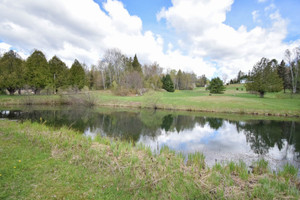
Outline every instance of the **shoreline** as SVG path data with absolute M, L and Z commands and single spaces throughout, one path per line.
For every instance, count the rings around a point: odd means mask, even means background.
M 192 91 L 176 91 L 170 94 L 171 93 L 156 91 L 150 91 L 141 96 L 116 96 L 110 91 L 92 91 L 75 94 L 46 95 L 12 96 L 0 96 L 0 106 L 21 106 L 32 105 L 36 106 L 41 105 L 55 106 L 66 105 L 71 105 L 93 107 L 131 108 L 160 110 L 173 111 L 179 111 L 198 112 L 226 114 L 236 114 L 256 116 L 287 117 L 300 118 L 300 95 L 296 95 L 291 97 L 287 94 L 268 94 L 271 95 L 264 98 L 259 98 L 244 92 L 229 91 L 225 94 L 209 96 L 207 91 L 197 90 Z
M 0 101 L 0 106 L 6 107 L 15 106 L 65 106 L 63 105 L 72 106 L 77 106 L 75 105 L 90 107 L 99 108 L 103 107 L 114 108 L 126 108 L 147 109 L 155 110 L 168 111 L 179 111 L 201 113 L 206 113 L 227 114 L 247 115 L 252 116 L 262 116 L 277 117 L 300 118 L 300 113 L 299 115 L 295 114 L 281 113 L 275 113 L 269 112 L 263 113 L 258 110 L 249 112 L 245 111 L 231 111 L 227 110 L 221 111 L 203 109 L 195 108 L 175 108 L 169 107 L 166 105 L 159 106 L 159 105 L 154 108 L 151 106 L 146 106 L 141 104 L 143 103 L 139 103 L 136 106 L 137 102 L 131 102 L 127 104 L 98 104 L 91 106 L 82 104 L 67 103 L 49 102 L 45 101 L 45 102 L 34 103 L 30 104 L 22 103 L 10 104 L 1 104 L 1 102 Z
M 271 113 L 270 112 L 264 113 L 259 113 L 259 111 L 255 112 L 235 111 L 220 111 L 210 110 L 190 108 L 170 108 L 162 106 L 163 107 L 158 106 L 157 108 L 154 108 L 150 106 L 144 106 L 144 107 L 140 105 L 140 106 L 125 105 L 115 104 L 102 104 L 96 106 L 103 107 L 123 108 L 130 108 L 149 109 L 167 111 L 184 111 L 191 112 L 206 113 L 210 113 L 229 114 L 247 115 L 256 116 L 265 116 L 286 117 L 299 118 L 300 116 L 300 115 L 292 115 L 285 113 L 287 114 Z

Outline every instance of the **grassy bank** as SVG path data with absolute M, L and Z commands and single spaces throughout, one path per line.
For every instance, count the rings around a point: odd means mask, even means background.
M 292 95 L 289 93 L 284 94 L 283 92 L 277 93 L 266 93 L 265 98 L 261 98 L 257 95 L 247 93 L 243 85 L 237 84 L 228 86 L 224 94 L 214 94 L 210 96 L 208 91 L 205 91 L 204 88 L 198 88 L 192 91 L 176 91 L 172 93 L 157 91 L 150 91 L 142 96 L 129 96 L 123 97 L 114 95 L 111 91 L 93 91 L 81 94 L 71 95 L 56 95 L 24 96 L 0 96 L 0 105 L 3 106 L 31 104 L 36 105 L 51 105 L 72 104 L 95 105 L 99 106 L 120 107 L 143 108 L 153 108 L 169 110 L 206 112 L 233 113 L 257 115 L 280 116 L 285 116 L 300 117 L 300 94 Z
M 283 170 L 277 174 L 269 172 L 267 163 L 263 160 L 253 164 L 253 173 L 249 173 L 244 163 L 236 163 L 230 162 L 225 165 L 217 164 L 211 168 L 205 167 L 204 156 L 198 153 L 189 156 L 186 164 L 183 157 L 174 153 L 167 148 L 163 149 L 159 155 L 153 155 L 149 149 L 141 146 L 134 146 L 130 143 L 106 138 L 98 138 L 92 141 L 73 131 L 66 128 L 55 130 L 40 124 L 27 122 L 22 123 L 0 120 L 0 199 L 96 199 L 258 199 L 299 199 L 300 195 L 299 190 L 300 185 L 296 177 L 297 173 L 296 169 L 288 165 Z

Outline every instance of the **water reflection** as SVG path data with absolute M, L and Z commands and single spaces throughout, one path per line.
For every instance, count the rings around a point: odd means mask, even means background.
M 137 112 L 131 112 L 108 110 L 97 112 L 83 108 L 75 108 L 53 109 L 44 110 L 28 109 L 5 111 L 0 111 L 0 118 L 5 118 L 36 121 L 45 120 L 47 125 L 58 127 L 64 126 L 71 127 L 89 136 L 93 137 L 98 134 L 106 136 L 119 138 L 132 141 L 136 143 L 143 143 L 151 147 L 154 151 L 158 151 L 162 146 L 166 145 L 175 150 L 186 154 L 198 151 L 203 152 L 209 165 L 219 162 L 231 160 L 243 160 L 249 164 L 260 157 L 263 157 L 268 160 L 273 168 L 280 166 L 287 162 L 291 163 L 300 168 L 300 126 L 299 122 L 293 121 L 277 121 L 265 120 L 235 121 L 219 118 L 215 118 L 202 116 L 184 115 L 180 115 L 173 113 L 159 112 L 144 110 Z

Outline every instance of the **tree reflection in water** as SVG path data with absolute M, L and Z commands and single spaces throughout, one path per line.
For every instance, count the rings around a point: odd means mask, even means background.
M 139 141 L 141 137 L 145 136 L 154 140 L 163 134 L 180 134 L 186 131 L 193 131 L 208 126 L 214 133 L 213 137 L 222 133 L 223 129 L 226 128 L 227 124 L 234 125 L 238 134 L 244 134 L 247 142 L 255 154 L 262 155 L 267 155 L 271 148 L 277 147 L 283 155 L 283 159 L 286 159 L 288 152 L 293 151 L 294 155 L 294 159 L 300 160 L 300 126 L 299 122 L 293 121 L 273 121 L 267 120 L 235 121 L 218 118 L 207 117 L 203 116 L 181 115 L 174 113 L 170 113 L 148 110 L 143 110 L 139 112 L 121 112 L 112 110 L 96 112 L 90 109 L 82 108 L 46 109 L 42 110 L 25 108 L 24 110 L 0 111 L 0 118 L 4 118 L 26 120 L 40 122 L 41 118 L 48 126 L 59 127 L 66 126 L 77 130 L 82 133 L 87 132 L 94 134 L 101 134 L 106 136 L 119 138 L 123 140 L 129 140 L 135 142 Z

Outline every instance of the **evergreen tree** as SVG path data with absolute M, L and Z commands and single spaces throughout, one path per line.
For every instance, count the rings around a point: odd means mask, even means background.
M 95 81 L 96 77 L 95 76 L 96 72 L 95 68 L 96 68 L 93 64 L 91 67 L 91 70 L 86 73 L 86 76 L 87 84 L 89 88 L 89 89 L 93 89 L 95 87 L 96 79 Z
M 68 84 L 68 81 L 66 77 L 68 77 L 68 72 L 69 70 L 65 63 L 58 58 L 57 56 L 53 56 L 53 57 L 49 62 L 50 71 L 51 75 L 51 82 L 54 88 L 56 94 L 58 88 L 69 85 Z
M 210 93 L 223 93 L 224 90 L 225 92 L 225 86 L 224 88 L 223 82 L 218 76 L 217 78 L 213 78 L 211 81 L 209 86 L 208 87 L 208 91 L 209 89 Z
M 35 94 L 39 93 L 41 89 L 44 89 L 50 82 L 50 73 L 49 66 L 44 54 L 40 51 L 39 50 L 35 50 L 28 58 L 25 63 L 26 69 L 26 82 L 33 90 Z
M 23 87 L 24 83 L 24 67 L 23 62 L 21 58 L 18 54 L 11 50 L 10 51 L 6 53 L 1 57 L 0 62 L 0 88 L 7 89 L 12 96 L 18 88 L 19 90 Z
M 69 74 L 70 75 L 69 82 L 76 91 L 76 93 L 78 89 L 80 90 L 84 87 L 85 83 L 85 72 L 82 66 L 79 62 L 78 60 L 75 60 L 71 67 Z
M 173 92 L 175 91 L 174 86 L 174 85 L 169 74 L 165 75 L 167 76 L 163 76 L 162 81 L 163 85 L 162 88 L 169 92 Z
M 288 68 L 287 68 L 285 63 L 283 59 L 278 67 L 278 71 L 277 69 L 279 77 L 281 78 L 283 82 L 283 86 L 284 92 L 285 94 L 285 90 L 288 89 L 290 84 L 289 85 L 290 80 L 289 79 Z
M 283 88 L 283 82 L 281 78 L 279 77 L 277 69 L 278 69 L 278 63 L 276 59 L 274 59 L 270 61 L 264 71 L 265 71 L 265 77 L 268 81 L 267 88 L 267 92 L 278 92 L 282 90 Z
M 135 54 L 132 64 L 133 70 L 140 72 L 142 72 L 141 64 L 139 62 L 137 58 L 136 54 Z
M 124 56 L 123 61 L 125 64 L 125 71 L 133 71 L 133 68 L 132 64 L 133 62 L 131 57 L 127 58 L 129 57 Z
M 278 76 L 277 69 L 275 68 L 277 68 L 275 60 L 270 61 L 265 58 L 263 58 L 253 67 L 252 74 L 249 81 L 246 85 L 247 92 L 248 91 L 255 91 L 259 93 L 261 98 L 263 98 L 265 93 L 268 92 L 277 92 L 281 90 L 283 85 L 282 79 Z
M 241 70 L 238 72 L 237 79 L 237 83 L 241 83 L 240 82 L 244 75 L 244 74 Z
M 177 80 L 178 88 L 179 90 L 183 90 L 184 88 L 184 87 L 183 84 L 184 86 L 183 82 L 184 82 L 183 78 L 183 74 L 181 70 L 179 70 L 177 74 Z

